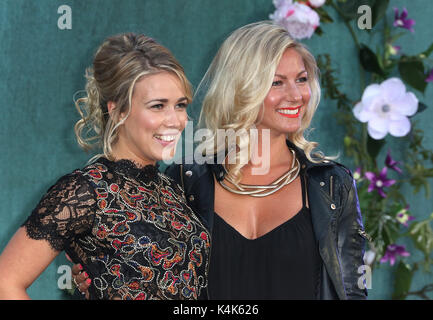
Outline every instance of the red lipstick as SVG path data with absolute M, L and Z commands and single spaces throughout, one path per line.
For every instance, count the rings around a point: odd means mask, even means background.
M 302 106 L 298 106 L 296 107 L 291 107 L 293 108 L 288 107 L 284 108 L 280 108 L 277 110 L 286 110 L 291 112 L 289 113 L 285 113 L 277 111 L 280 115 L 290 118 L 295 118 L 299 117 L 300 113 L 300 110 Z

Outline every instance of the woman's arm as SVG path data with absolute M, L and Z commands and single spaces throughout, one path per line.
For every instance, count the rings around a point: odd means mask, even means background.
M 59 251 L 54 250 L 50 245 L 48 241 L 42 240 L 35 240 L 28 237 L 26 232 L 25 227 L 21 227 L 15 234 L 6 247 L 0 256 L 0 300 L 13 299 L 29 299 L 26 290 L 58 255 Z
M 77 236 L 90 230 L 93 223 L 94 216 L 97 209 L 97 196 L 93 187 L 81 171 L 77 170 L 61 177 L 55 184 L 51 186 L 19 230 L 18 230 L 0 256 L 0 299 L 29 299 L 26 290 L 54 259 L 60 252 L 66 249 L 68 244 L 72 242 Z
M 338 222 L 338 247 L 340 252 L 343 277 L 343 281 L 345 282 L 347 299 L 366 299 L 367 295 L 367 290 L 362 283 L 363 277 L 362 271 L 364 263 L 363 258 L 365 247 L 365 238 L 361 235 L 364 228 L 357 193 L 355 180 L 351 177 L 351 184 L 348 188 L 347 196 L 343 211 Z

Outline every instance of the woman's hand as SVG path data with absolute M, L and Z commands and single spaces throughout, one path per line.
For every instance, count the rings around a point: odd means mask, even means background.
M 78 290 L 84 295 L 85 295 L 86 299 L 89 299 L 89 294 L 88 289 L 91 283 L 91 280 L 88 275 L 84 270 L 81 264 L 74 264 L 72 267 L 72 275 L 73 281 Z M 67 259 L 72 262 L 72 261 L 67 254 L 66 257 Z

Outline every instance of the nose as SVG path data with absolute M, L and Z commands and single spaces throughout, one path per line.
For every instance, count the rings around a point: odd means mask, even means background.
M 286 90 L 287 100 L 290 102 L 298 102 L 302 101 L 302 95 L 299 89 L 296 84 L 291 84 L 287 86 L 287 92 Z
M 168 108 L 165 113 L 164 116 L 164 123 L 167 127 L 180 129 L 182 126 L 182 121 L 183 113 L 178 111 L 173 108 Z

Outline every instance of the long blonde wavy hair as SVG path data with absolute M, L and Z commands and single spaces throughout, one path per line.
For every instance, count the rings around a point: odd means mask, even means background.
M 74 101 L 81 118 L 75 125 L 74 129 L 78 144 L 86 151 L 95 148 L 101 148 L 103 153 L 94 156 L 89 162 L 102 155 L 113 161 L 112 146 L 116 141 L 118 136 L 118 128 L 129 116 L 131 109 L 131 102 L 135 85 L 143 77 L 165 71 L 177 75 L 182 85 L 189 103 L 192 99 L 192 91 L 191 86 L 185 75 L 183 68 L 168 49 L 164 47 L 151 38 L 141 34 L 129 33 L 124 33 L 107 38 L 95 53 L 92 67 L 87 68 L 85 76 L 87 80 L 85 88 L 86 95 Z M 115 107 L 109 115 L 107 107 L 109 101 L 115 102 Z M 126 116 L 121 119 L 119 115 L 126 112 Z
M 286 49 L 293 48 L 301 55 L 308 75 L 308 81 L 311 91 L 311 98 L 302 119 L 301 126 L 298 131 L 288 134 L 287 138 L 299 148 L 303 150 L 307 158 L 313 162 L 319 162 L 326 158 L 322 153 L 318 152 L 312 158 L 312 150 L 319 144 L 307 140 L 304 136 L 304 132 L 309 127 L 320 100 L 319 70 L 314 57 L 304 45 L 293 40 L 284 28 L 274 24 L 270 21 L 262 21 L 243 26 L 235 31 L 224 41 L 199 85 L 197 92 L 201 90 L 206 90 L 199 119 L 200 127 L 206 127 L 211 133 L 211 137 L 205 142 L 213 153 L 227 152 L 227 141 L 218 140 L 217 130 L 221 129 L 248 132 L 259 119 L 265 98 L 270 90 L 277 67 L 282 56 Z M 242 176 L 240 171 L 244 164 L 236 162 L 236 164 L 230 164 L 226 166 L 229 174 L 235 182 L 239 182 Z M 236 153 L 246 147 L 250 150 L 250 143 L 248 134 L 238 136 Z M 237 159 L 241 156 L 237 154 Z

